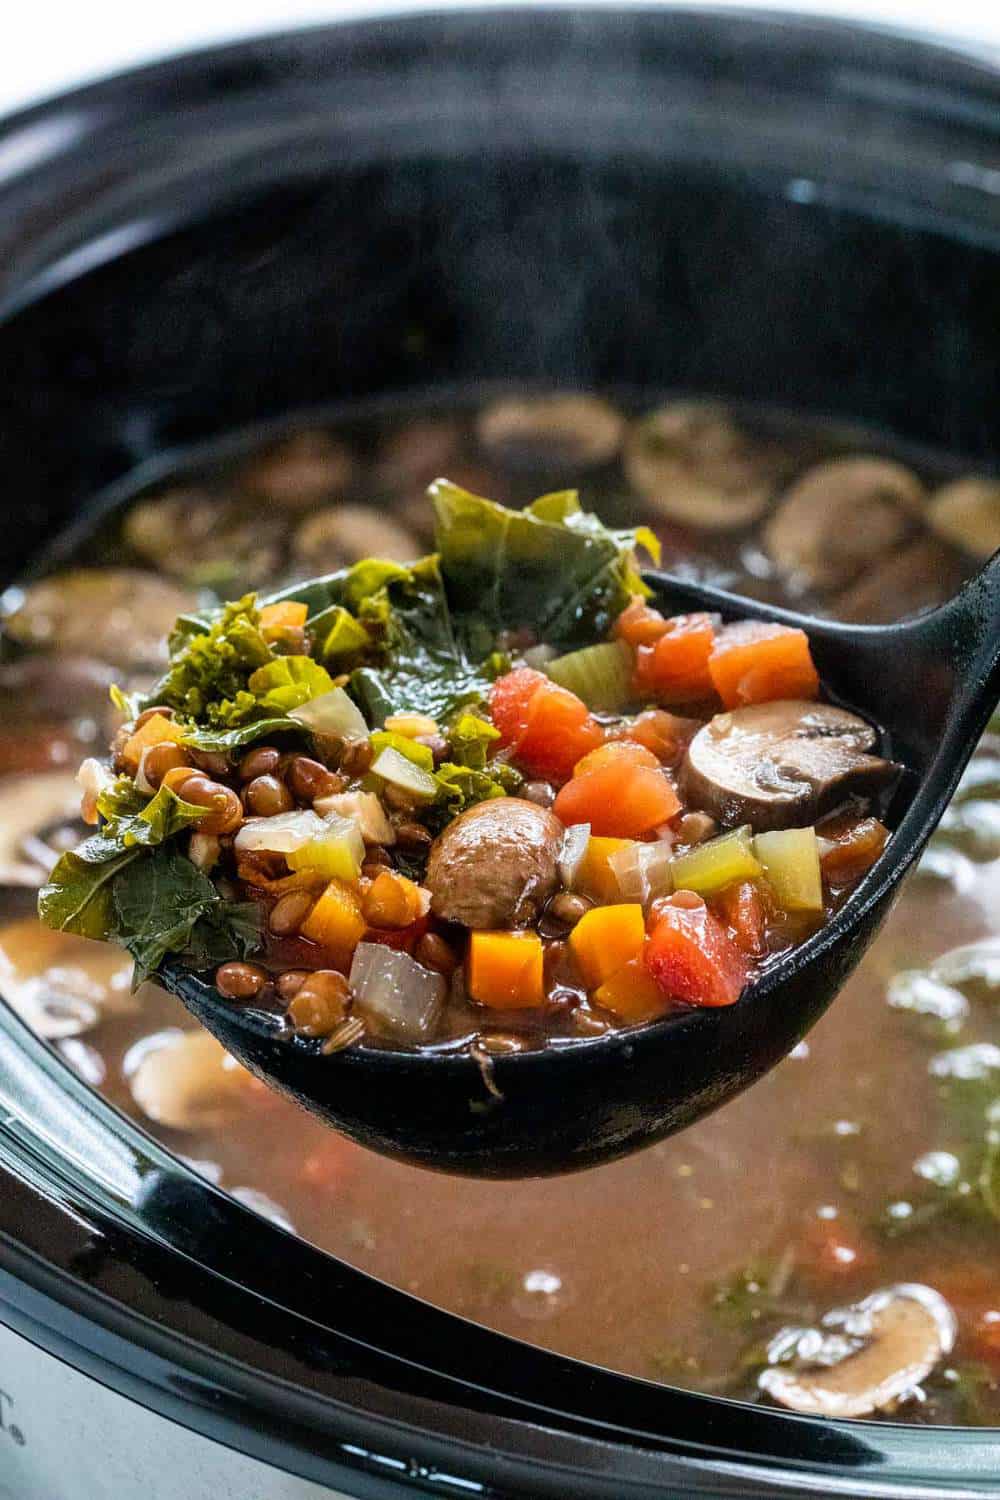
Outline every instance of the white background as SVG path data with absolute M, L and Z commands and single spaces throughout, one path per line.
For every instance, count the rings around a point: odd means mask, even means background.
M 448 8 L 448 0 L 330 0 L 5 0 L 0 47 L 0 114 L 59 90 L 120 68 L 228 38 L 304 24 L 316 24 L 341 16 Z M 948 35 L 986 51 L 1000 48 L 1000 0 L 731 0 L 727 8 L 790 9 L 894 24 L 916 32 Z

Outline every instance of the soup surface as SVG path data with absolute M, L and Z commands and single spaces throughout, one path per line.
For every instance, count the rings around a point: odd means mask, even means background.
M 0 983 L 7 998 L 77 1071 L 214 1182 L 327 1250 L 423 1298 L 521 1338 L 644 1377 L 740 1398 L 898 1421 L 1000 1423 L 1000 729 L 986 736 L 940 831 L 864 964 L 806 1043 L 747 1095 L 687 1132 L 630 1160 L 565 1179 L 497 1185 L 439 1176 L 381 1159 L 333 1134 L 236 1068 L 173 999 L 150 983 L 132 997 L 127 954 L 40 927 L 32 913 L 36 889 L 59 851 L 77 840 L 75 764 L 104 748 L 112 726 L 108 682 L 144 689 L 162 669 L 162 639 L 177 613 L 253 587 L 270 590 L 375 553 L 408 561 L 428 549 L 423 487 L 440 472 L 513 505 L 580 479 L 583 503 L 612 525 L 648 522 L 664 543 L 665 565 L 745 592 L 860 619 L 890 619 L 940 602 L 1000 541 L 1000 486 L 935 455 L 900 453 L 870 435 L 710 403 L 672 402 L 634 414 L 600 396 L 513 396 L 435 409 L 362 413 L 194 462 L 105 519 L 73 551 L 3 596 Z M 925 1289 L 870 1304 L 845 1325 L 826 1315 L 907 1283 Z

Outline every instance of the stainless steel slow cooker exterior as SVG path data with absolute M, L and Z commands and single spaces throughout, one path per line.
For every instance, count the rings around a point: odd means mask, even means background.
M 115 78 L 8 120 L 0 129 L 0 463 L 6 520 L 1 585 L 93 505 L 114 505 L 126 478 L 155 473 L 180 448 L 308 406 L 496 378 L 701 388 L 848 415 L 994 461 L 1000 365 L 1000 74 L 972 57 L 880 31 L 777 16 L 666 10 L 526 8 L 356 23 L 235 45 Z M 994 1433 L 818 1421 L 666 1389 L 536 1350 L 438 1311 L 322 1254 L 209 1186 L 95 1095 L 0 1004 L 0 1496 L 5 1500 L 303 1500 L 307 1497 L 733 1496 L 983 1497 L 1000 1493 L 1000 1443 Z

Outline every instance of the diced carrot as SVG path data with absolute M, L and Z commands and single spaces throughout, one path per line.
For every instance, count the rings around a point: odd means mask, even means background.
M 808 638 L 802 630 L 768 622 L 743 621 L 725 627 L 717 636 L 708 664 L 712 681 L 725 708 L 732 709 L 748 704 L 787 699 L 813 699 L 819 692 L 819 678 L 812 660 Z
M 645 941 L 645 922 L 642 906 L 638 902 L 594 907 L 585 913 L 572 929 L 569 938 L 569 946 L 581 975 L 589 989 L 596 989 L 632 959 L 641 954 Z
M 703 901 L 684 891 L 682 903 L 677 896 L 655 902 L 649 939 L 645 951 L 646 967 L 667 995 L 695 1006 L 717 1007 L 736 1003 L 748 978 L 749 964 L 718 919 L 709 912 Z
M 629 604 L 616 620 L 613 632 L 616 638 L 623 640 L 634 647 L 650 645 L 664 635 L 669 627 L 666 619 L 663 614 L 650 606 L 645 599 L 638 595 L 633 596 Z
M 575 766 L 573 771 L 574 777 L 597 769 L 616 760 L 628 760 L 633 764 L 660 769 L 660 763 L 655 754 L 644 746 L 636 742 L 625 739 L 611 740 L 585 755 Z
M 643 696 L 653 695 L 667 703 L 694 702 L 715 696 L 715 689 L 709 670 L 709 661 L 715 640 L 715 629 L 711 616 L 703 612 L 669 618 L 666 622 L 667 630 L 654 644 L 637 647 L 635 678 L 636 689 Z
M 306 623 L 308 616 L 308 604 L 295 601 L 286 601 L 264 606 L 260 612 L 260 624 L 261 632 L 266 639 L 290 629 L 301 629 Z
M 630 839 L 591 836 L 573 882 L 575 890 L 598 904 L 618 902 L 621 893 L 619 883 L 609 861 L 613 855 L 628 848 L 634 842 Z
M 555 800 L 552 812 L 567 826 L 576 823 L 590 823 L 592 833 L 602 836 L 633 838 L 649 832 L 673 817 L 681 807 L 676 792 L 661 770 L 635 764 L 623 757 L 617 757 L 606 764 L 574 778 L 562 787 Z
M 832 846 L 821 853 L 820 863 L 823 876 L 833 886 L 849 884 L 858 879 L 870 868 L 882 854 L 889 836 L 888 829 L 876 818 L 865 818 L 854 821 L 839 829 L 823 827 L 816 831 L 824 838 L 832 841 Z
M 700 726 L 700 721 L 681 718 L 663 709 L 649 709 L 641 713 L 631 721 L 627 721 L 620 732 L 623 738 L 641 745 L 650 750 L 662 764 L 672 764 L 679 758 L 680 754 Z
M 544 958 L 542 942 L 538 934 L 522 932 L 477 932 L 471 934 L 468 953 L 467 972 L 469 995 L 481 1004 L 498 1009 L 514 1009 L 538 1007 L 544 1002 Z
M 766 911 L 763 897 L 757 884 L 748 880 L 735 883 L 718 894 L 714 903 L 719 915 L 731 931 L 739 947 L 748 955 L 755 958 L 763 957 L 767 952 L 766 933 Z
M 334 968 L 347 970 L 355 949 L 364 935 L 366 925 L 357 891 L 342 881 L 334 879 L 329 882 L 303 923 L 300 930 L 304 937 L 321 945 L 331 954 Z
M 593 998 L 596 1003 L 622 1020 L 635 1023 L 655 1018 L 670 1009 L 670 1000 L 648 971 L 641 952 L 604 981 L 594 992 Z
M 604 731 L 578 696 L 531 669 L 520 668 L 495 681 L 490 691 L 490 711 L 495 727 L 501 731 L 501 746 L 510 747 L 517 765 L 532 776 L 562 782 L 569 777 L 577 761 L 604 742 Z
M 167 742 L 179 743 L 183 737 L 183 731 L 176 723 L 162 714 L 152 714 L 126 741 L 121 751 L 121 760 L 133 774 L 138 768 L 144 751 L 156 745 Z M 192 774 L 189 768 L 188 775 Z

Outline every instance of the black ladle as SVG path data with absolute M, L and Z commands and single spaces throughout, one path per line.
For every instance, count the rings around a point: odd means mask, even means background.
M 785 1056 L 823 1014 L 871 942 L 903 879 L 929 840 L 1000 695 L 1000 553 L 948 604 L 916 620 L 887 627 L 866 627 L 814 619 L 655 573 L 646 575 L 661 606 L 671 613 L 696 610 L 778 621 L 806 629 L 821 678 L 832 696 L 882 727 L 885 751 L 908 767 L 887 814 L 894 831 L 884 854 L 836 916 L 805 944 L 773 964 L 734 1007 L 690 1012 L 644 1026 L 543 1050 L 492 1058 L 487 1085 L 480 1062 L 466 1054 L 403 1052 L 358 1045 L 325 1057 L 318 1042 L 283 1037 L 279 1017 L 227 1003 L 212 986 L 174 964 L 165 969 L 162 980 L 243 1064 L 344 1133 L 381 1152 L 444 1170 L 498 1177 L 557 1173 L 613 1159 L 686 1126 L 745 1089 Z

